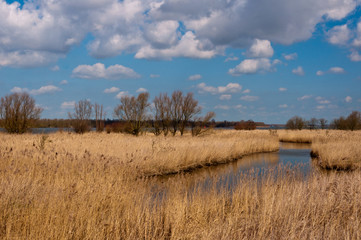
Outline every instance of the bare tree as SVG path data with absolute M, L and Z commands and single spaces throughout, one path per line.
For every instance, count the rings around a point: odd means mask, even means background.
M 317 129 L 318 127 L 319 120 L 315 118 L 311 118 L 308 122 L 307 120 L 307 125 L 310 130 Z
M 104 129 L 105 116 L 106 114 L 103 109 L 103 105 L 100 105 L 96 103 L 94 105 L 95 118 L 96 124 L 96 131 L 98 132 L 102 132 Z
M 346 120 L 347 122 L 347 128 L 352 131 L 356 130 L 361 128 L 361 113 L 357 111 L 353 111 L 347 118 Z
M 161 131 L 163 132 L 164 136 L 168 135 L 169 129 L 170 128 L 171 114 L 170 109 L 171 111 L 171 100 L 166 93 L 161 93 L 158 98 L 156 96 L 153 102 L 154 104 L 154 130 L 156 135 L 159 135 Z
M 133 95 L 132 97 L 126 96 L 121 97 L 120 103 L 114 110 L 114 115 L 121 120 L 127 121 L 129 128 L 129 133 L 138 136 L 143 130 L 145 126 L 147 118 L 147 111 L 150 105 L 148 102 L 149 97 L 149 93 L 140 93 L 136 99 Z
M 183 99 L 181 110 L 181 121 L 179 127 L 180 134 L 183 135 L 184 131 L 185 128 L 189 121 L 190 120 L 196 115 L 200 113 L 201 109 L 202 108 L 198 106 L 198 101 L 193 98 L 193 93 L 189 93 L 184 97 L 182 97 Z
M 211 120 L 211 119 L 215 117 L 215 113 L 213 112 L 209 112 L 203 117 L 199 117 L 195 119 L 194 120 L 192 123 L 192 136 L 197 136 L 203 134 L 213 128 L 213 125 L 212 125 L 208 127 L 207 126 Z
M 300 130 L 305 127 L 305 122 L 302 118 L 298 116 L 295 116 L 293 117 L 287 121 L 286 126 L 287 129 L 296 129 Z
M 6 131 L 10 133 L 19 133 L 17 134 L 25 133 L 29 128 L 33 126 L 34 122 L 40 118 L 40 115 L 43 110 L 42 108 L 36 106 L 35 100 L 26 93 L 14 93 L 1 98 L 0 109 L 0 116 L 2 124 Z
M 90 120 L 92 113 L 92 104 L 87 100 L 80 100 L 79 102 L 75 104 L 74 109 L 74 114 L 68 113 L 69 118 L 72 120 L 72 125 L 74 129 L 75 132 L 81 134 L 90 131 L 91 127 L 90 126 Z
M 327 125 L 327 120 L 323 118 L 319 119 L 319 121 L 321 129 L 325 129 Z
M 171 125 L 172 127 L 171 131 L 173 135 L 174 136 L 179 128 L 179 124 L 181 123 L 182 118 L 183 98 L 183 94 L 181 91 L 177 90 L 172 93 L 170 113 L 171 117 Z

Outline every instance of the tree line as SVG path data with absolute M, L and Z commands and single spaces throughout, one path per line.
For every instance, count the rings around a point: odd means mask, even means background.
M 146 130 L 151 131 L 156 135 L 162 134 L 165 136 L 169 134 L 175 136 L 178 132 L 183 135 L 186 128 L 190 128 L 192 135 L 196 136 L 208 130 L 210 125 L 210 120 L 215 117 L 215 112 L 207 112 L 204 116 L 200 116 L 201 108 L 191 92 L 184 95 L 182 91 L 174 91 L 169 97 L 167 93 L 162 93 L 155 97 L 151 104 L 149 101 L 149 93 L 141 93 L 137 96 L 122 96 L 118 105 L 114 108 L 113 115 L 118 121 L 107 126 L 105 118 L 106 114 L 102 105 L 96 103 L 94 104 L 87 100 L 81 100 L 74 104 L 74 111 L 68 113 L 69 120 L 57 120 L 56 123 L 62 126 L 66 126 L 70 125 L 76 133 L 84 133 L 91 130 L 92 122 L 95 122 L 96 131 L 109 131 L 125 132 L 137 136 Z M 1 98 L 0 106 L 0 124 L 8 133 L 23 133 L 35 125 L 36 121 L 39 121 L 40 115 L 43 110 L 35 104 L 35 100 L 26 93 L 14 93 Z M 55 120 L 42 120 L 43 125 L 54 123 Z M 95 120 L 91 119 L 95 116 Z
M 300 130 L 303 129 L 311 129 L 309 130 L 318 129 L 326 129 L 351 130 L 351 131 L 356 130 L 360 130 L 361 128 L 361 113 L 357 111 L 354 111 L 351 113 L 346 117 L 340 116 L 342 117 L 332 120 L 329 125 L 327 120 L 323 118 L 319 119 L 315 118 L 311 118 L 310 120 L 306 120 L 302 118 L 299 116 L 295 116 L 288 120 L 286 124 L 286 128 L 295 130 L 296 129 Z

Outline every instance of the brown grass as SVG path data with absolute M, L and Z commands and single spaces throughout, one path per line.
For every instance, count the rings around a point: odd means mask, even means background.
M 277 130 L 277 134 L 281 142 L 285 142 L 304 143 L 312 143 L 313 140 L 320 137 L 324 137 L 329 135 L 329 134 L 334 131 L 326 130 Z
M 317 157 L 317 164 L 323 168 L 327 169 L 348 170 L 353 170 L 361 168 L 361 131 L 356 131 L 352 132 L 348 131 L 332 131 L 332 135 L 325 137 L 321 137 L 313 141 L 312 146 L 312 151 L 313 155 Z
M 357 171 L 347 173 L 312 174 L 307 182 L 295 176 L 289 171 L 284 171 L 283 175 L 275 181 L 273 175 L 256 178 L 252 175 L 240 177 L 238 186 L 233 193 L 210 182 L 207 189 L 200 186 L 190 190 L 190 175 L 181 175 L 160 181 L 156 178 L 133 178 L 139 174 L 175 171 L 173 166 L 180 166 L 180 160 L 189 161 L 193 159 L 205 159 L 202 164 L 210 162 L 214 154 L 227 159 L 251 152 L 260 150 L 261 140 L 272 142 L 272 137 L 268 139 L 267 132 L 241 133 L 232 131 L 219 133 L 201 138 L 156 138 L 149 136 L 143 136 L 138 138 L 116 134 L 88 134 L 84 135 L 52 134 L 45 141 L 40 135 L 30 135 L 20 136 L 0 134 L 0 239 L 7 239 L 361 239 L 361 173 Z M 158 167 L 149 166 L 156 163 Z

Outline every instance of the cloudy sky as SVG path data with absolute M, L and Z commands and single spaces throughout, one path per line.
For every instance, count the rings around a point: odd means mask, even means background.
M 82 99 L 87 99 L 105 106 L 108 118 L 113 118 L 113 109 L 119 102 L 120 96 L 135 95 L 148 90 L 152 98 L 162 92 L 172 93 L 175 89 L 194 93 L 204 112 L 215 111 L 217 115 L 216 120 L 252 120 L 270 123 L 284 123 L 295 114 L 308 119 L 312 117 L 332 119 L 349 113 L 354 110 L 361 111 L 361 0 L 199 0 L 45 0 L 20 1 L 0 0 L 0 96 L 25 91 L 32 95 L 44 110 L 42 118 L 67 118 L 67 112 L 72 111 L 74 103 Z

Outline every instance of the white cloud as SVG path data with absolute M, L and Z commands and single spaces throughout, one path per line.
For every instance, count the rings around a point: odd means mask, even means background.
M 127 96 L 129 95 L 129 92 L 127 91 L 122 91 L 118 93 L 115 98 L 120 99 L 122 98 L 120 97 Z
M 302 67 L 300 66 L 296 67 L 298 68 L 292 70 L 292 73 L 296 75 L 302 76 L 306 74 L 305 73 Z
M 289 106 L 286 104 L 281 104 L 283 105 L 279 105 L 279 108 L 287 108 Z
M 107 93 L 115 93 L 120 91 L 120 89 L 116 87 L 113 87 L 106 89 L 102 92 Z
M 93 65 L 80 65 L 73 70 L 72 75 L 72 76 L 76 78 L 89 79 L 108 79 L 112 80 L 127 79 L 131 79 L 138 78 L 141 76 L 133 70 L 133 69 L 119 65 L 114 65 L 110 66 L 106 69 L 103 63 L 97 63 Z
M 350 39 L 351 37 L 351 32 L 348 27 L 346 23 L 345 25 L 337 26 L 333 27 L 327 34 L 328 36 L 328 40 L 331 44 L 342 45 L 346 45 Z
M 287 91 L 287 88 L 284 88 L 282 87 L 278 89 L 280 90 L 278 91 L 282 92 Z
M 331 102 L 330 101 L 325 99 L 322 97 L 319 96 L 315 98 L 318 103 L 321 104 L 330 104 Z
M 67 85 L 68 83 L 68 81 L 66 80 L 62 80 L 60 83 L 60 85 Z
M 188 80 L 193 81 L 195 81 L 200 79 L 203 77 L 199 74 L 194 74 L 196 75 L 192 75 L 188 77 Z
M 297 53 L 293 53 L 291 54 L 286 54 L 288 55 L 284 54 L 283 56 L 287 61 L 288 59 L 288 61 L 297 59 L 298 55 Z
M 61 104 L 61 108 L 64 109 L 70 109 L 74 108 L 75 104 L 75 101 L 67 101 L 69 102 L 64 102 Z
M 239 99 L 246 101 L 252 102 L 255 101 L 256 101 L 260 98 L 258 96 L 254 96 L 246 95 L 247 96 L 243 96 Z
M 321 110 L 327 108 L 323 105 L 319 105 L 315 107 L 319 110 Z
M 324 75 L 324 72 L 320 70 L 319 69 L 316 73 L 317 76 L 321 76 Z
M 219 87 L 207 86 L 204 82 L 199 84 L 198 83 L 197 88 L 198 88 L 200 93 L 206 93 L 217 94 L 232 93 L 236 93 L 241 91 L 242 90 L 242 86 L 237 83 L 230 83 L 225 86 L 217 86 Z
M 352 50 L 351 54 L 349 56 L 350 60 L 356 62 L 357 62 L 361 61 L 361 56 L 357 50 Z
M 234 68 L 233 69 L 229 69 L 228 73 L 234 76 L 238 76 L 244 74 L 253 74 L 258 72 L 259 71 L 270 71 L 272 66 L 272 65 L 269 59 L 263 58 L 259 58 L 261 59 L 248 59 L 244 60 L 238 65 Z
M 346 103 L 347 102 L 348 103 L 352 102 L 352 97 L 348 96 L 345 98 Z
M 359 21 L 357 25 L 357 37 L 353 40 L 352 45 L 355 47 L 359 47 L 357 48 L 361 47 L 361 21 Z
M 43 86 L 38 89 L 34 89 L 30 90 L 26 88 L 14 87 L 13 89 L 9 90 L 14 93 L 26 92 L 32 95 L 39 95 L 44 94 L 57 92 L 63 90 L 53 85 L 46 85 L 48 86 Z
M 222 100 L 230 100 L 232 96 L 228 94 L 224 94 L 220 96 L 219 99 Z
M 216 105 L 215 108 L 216 109 L 229 110 L 230 108 L 230 106 L 226 105 Z
M 339 67 L 332 67 L 329 69 L 330 73 L 338 74 L 342 74 L 346 72 L 345 71 L 343 68 Z
M 252 57 L 269 58 L 273 56 L 274 52 L 274 51 L 271 45 L 270 41 L 266 40 L 255 39 L 252 45 L 248 51 L 248 56 Z
M 155 74 L 150 74 L 150 78 L 159 78 L 160 76 L 161 75 Z
M 311 95 L 305 95 L 296 99 L 299 101 L 302 101 L 308 99 L 309 99 L 313 96 Z
M 144 88 L 140 88 L 135 91 L 138 93 L 148 92 L 148 90 Z
M 235 61 L 239 60 L 239 58 L 234 56 L 235 57 L 228 57 L 223 61 L 226 62 L 231 61 Z
M 245 89 L 245 90 L 241 92 L 245 94 L 247 93 L 250 93 L 252 91 L 249 89 Z
M 59 71 L 60 69 L 61 68 L 57 65 L 54 66 L 50 69 L 53 71 Z
M 157 49 L 150 45 L 146 45 L 139 49 L 135 55 L 135 58 L 142 59 L 159 59 L 170 60 L 175 57 L 199 58 L 202 59 L 209 59 L 215 56 L 218 51 L 214 49 L 210 50 L 204 48 L 202 42 L 196 38 L 193 32 L 188 31 L 182 37 L 177 44 L 165 49 Z

